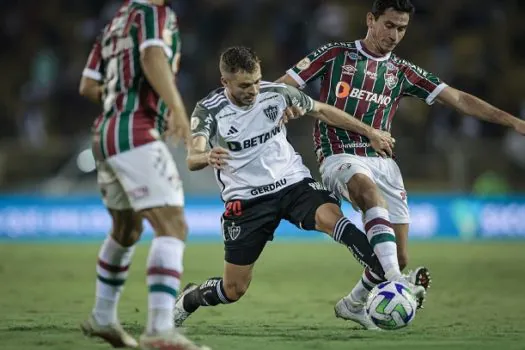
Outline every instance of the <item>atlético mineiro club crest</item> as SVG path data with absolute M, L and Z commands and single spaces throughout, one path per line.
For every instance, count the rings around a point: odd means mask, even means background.
M 268 117 L 271 121 L 275 121 L 279 113 L 279 109 L 278 109 L 277 105 L 272 105 L 263 110 L 267 118 Z
M 228 227 L 228 233 L 230 237 L 231 240 L 236 240 L 239 236 L 241 232 L 241 227 L 235 225 L 235 221 L 230 224 L 232 225 Z

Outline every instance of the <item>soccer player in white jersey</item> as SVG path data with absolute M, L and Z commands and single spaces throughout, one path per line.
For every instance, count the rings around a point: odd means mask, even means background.
M 223 278 L 210 278 L 200 285 L 188 284 L 176 302 L 175 325 L 181 325 L 198 307 L 232 303 L 240 299 L 247 290 L 252 278 L 252 271 L 256 261 L 282 219 L 286 219 L 302 229 L 322 231 L 351 250 L 356 258 L 374 271 L 391 280 L 399 280 L 407 283 L 420 298 L 424 297 L 424 287 L 412 285 L 398 270 L 391 268 L 396 257 L 395 243 L 382 237 L 395 234 L 387 226 L 379 226 L 369 238 L 342 215 L 339 200 L 319 183 L 312 179 L 309 171 L 286 138 L 286 130 L 281 116 L 287 107 L 296 106 L 329 124 L 367 135 L 378 152 L 391 153 L 392 141 L 389 134 L 375 130 L 336 108 L 313 100 L 297 89 L 286 85 L 261 81 L 261 70 L 258 58 L 250 48 L 234 47 L 227 50 L 221 55 L 220 66 L 223 88 L 215 90 L 198 103 L 192 115 L 193 144 L 188 157 L 189 170 L 198 170 L 209 166 L 213 167 L 225 206 L 221 222 L 225 248 L 225 265 Z M 368 240 L 383 240 L 373 250 Z
M 146 329 L 140 340 L 141 349 L 179 349 L 190 350 L 205 349 L 194 344 L 175 329 L 173 321 L 173 309 L 180 284 L 186 227 L 183 211 L 184 201 L 182 187 L 174 161 L 160 135 L 166 131 L 189 143 L 190 130 L 186 112 L 173 78 L 178 66 L 180 44 L 175 15 L 163 0 L 129 0 L 124 3 L 97 40 L 91 52 L 82 78 L 80 90 L 81 94 L 103 105 L 103 113 L 94 123 L 93 152 L 97 160 L 98 181 L 105 204 L 112 217 L 112 231 L 101 247 L 97 263 L 96 301 L 91 316 L 80 326 L 86 335 L 100 337 L 115 347 L 138 347 L 138 342 L 121 327 L 117 315 L 117 304 L 128 273 L 136 242 L 142 232 L 142 219 L 147 218 L 155 232 L 147 263 L 148 315 Z
M 320 77 L 321 81 L 320 100 L 345 111 L 374 128 L 390 132 L 392 122 L 402 97 L 410 96 L 420 99 L 430 105 L 437 101 L 468 115 L 487 121 L 511 127 L 521 134 L 525 134 L 525 123 L 520 120 L 476 97 L 448 86 L 437 77 L 412 63 L 391 53 L 404 37 L 412 14 L 416 11 L 410 0 L 375 0 L 366 20 L 368 31 L 366 38 L 354 41 L 328 43 L 313 51 L 290 69 L 277 81 L 301 88 Z M 393 228 L 397 245 L 398 263 L 402 271 L 408 262 L 408 249 L 407 244 L 410 219 L 405 188 L 400 170 L 395 160 L 390 157 L 384 158 L 373 149 L 365 136 L 326 124 L 322 121 L 316 121 L 314 132 L 314 142 L 323 182 L 327 187 L 362 211 L 367 233 L 375 228 L 374 222 L 381 220 L 383 224 Z M 364 313 L 364 303 L 369 291 L 382 280 L 366 269 L 350 294 L 339 301 L 336 306 L 336 312 L 339 317 L 357 322 L 366 327 L 373 326 Z M 428 288 L 430 277 L 426 268 L 419 268 L 414 271 L 418 276 L 418 282 Z

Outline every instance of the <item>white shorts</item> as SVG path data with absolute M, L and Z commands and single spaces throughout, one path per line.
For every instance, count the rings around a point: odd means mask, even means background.
M 323 183 L 326 187 L 334 192 L 339 198 L 343 198 L 350 202 L 347 186 L 348 181 L 356 174 L 363 174 L 370 178 L 378 187 L 386 201 L 390 217 L 391 222 L 397 224 L 409 223 L 410 219 L 406 193 L 401 172 L 396 162 L 392 158 L 370 157 L 366 157 L 347 154 L 338 154 L 327 157 L 323 162 L 320 168 Z
M 130 209 L 137 211 L 150 208 L 166 206 L 177 206 L 182 207 L 184 203 L 184 198 L 182 184 L 173 158 L 166 145 L 160 141 L 155 141 L 113 156 L 97 163 L 97 181 L 103 197 L 103 202 L 107 208 L 119 210 Z

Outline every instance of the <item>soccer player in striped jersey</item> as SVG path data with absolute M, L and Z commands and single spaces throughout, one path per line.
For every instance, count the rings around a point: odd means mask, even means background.
M 148 317 L 146 330 L 139 341 L 142 349 L 202 349 L 180 334 L 174 326 L 173 311 L 183 269 L 182 263 L 186 226 L 183 214 L 184 197 L 176 166 L 166 145 L 159 136 L 166 131 L 187 144 L 190 134 L 188 118 L 174 80 L 180 55 L 180 44 L 175 14 L 162 0 L 132 0 L 125 2 L 94 44 L 81 80 L 80 93 L 90 99 L 103 105 L 103 114 L 95 120 L 93 134 L 93 152 L 97 161 L 98 182 L 103 196 L 103 201 L 111 215 L 113 223 L 112 231 L 100 249 L 97 266 L 96 302 L 91 317 L 80 326 L 85 334 L 102 338 L 115 347 L 135 347 L 139 345 L 133 337 L 123 330 L 117 318 L 117 304 L 128 273 L 135 245 L 142 232 L 142 219 L 147 218 L 155 232 L 147 263 L 148 299 Z
M 392 53 L 406 33 L 410 18 L 415 9 L 410 0 L 376 0 L 366 18 L 368 33 L 364 39 L 348 42 L 337 42 L 324 45 L 310 53 L 287 72 L 279 81 L 300 88 L 321 77 L 320 100 L 343 110 L 376 129 L 390 131 L 392 122 L 400 101 L 405 96 L 417 97 L 430 105 L 437 101 L 468 115 L 513 128 L 521 134 L 525 134 L 525 123 L 478 98 L 449 86 L 433 74 Z M 351 202 L 362 211 L 367 235 L 382 227 L 394 228 L 396 244 L 390 253 L 399 257 L 396 263 L 402 270 L 408 263 L 407 245 L 409 217 L 406 192 L 400 170 L 393 158 L 381 158 L 370 146 L 369 140 L 364 136 L 316 121 L 314 132 L 314 143 L 324 184 L 340 196 Z M 366 269 L 364 274 L 350 294 L 336 304 L 336 314 L 340 317 L 356 321 L 366 327 L 370 325 L 363 306 L 369 291 L 382 280 Z M 427 268 L 418 268 L 414 272 L 419 284 L 428 287 L 430 280 Z

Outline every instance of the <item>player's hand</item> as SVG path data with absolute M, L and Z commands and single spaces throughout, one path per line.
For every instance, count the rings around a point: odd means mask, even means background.
M 382 158 L 392 157 L 393 153 L 393 149 L 395 145 L 395 140 L 389 132 L 374 129 L 374 130 L 370 132 L 367 136 L 369 139 L 372 147 Z
M 282 119 L 282 123 L 288 123 L 288 121 L 295 119 L 297 119 L 305 114 L 305 111 L 301 108 L 297 106 L 293 105 L 294 106 L 288 107 L 286 108 L 283 114 Z
M 177 144 L 182 141 L 187 148 L 191 143 L 191 132 L 188 120 L 186 118 L 182 118 L 172 114 L 170 114 L 168 118 L 168 125 L 167 129 L 165 133 L 165 139 L 171 139 L 174 144 Z
M 208 164 L 212 167 L 216 169 L 223 169 L 226 164 L 227 166 L 227 161 L 225 160 L 231 159 L 229 152 L 225 149 L 221 147 L 214 147 L 209 151 L 208 156 Z
M 514 125 L 514 130 L 520 134 L 523 135 L 525 135 L 525 121 L 521 120 L 518 120 Z

